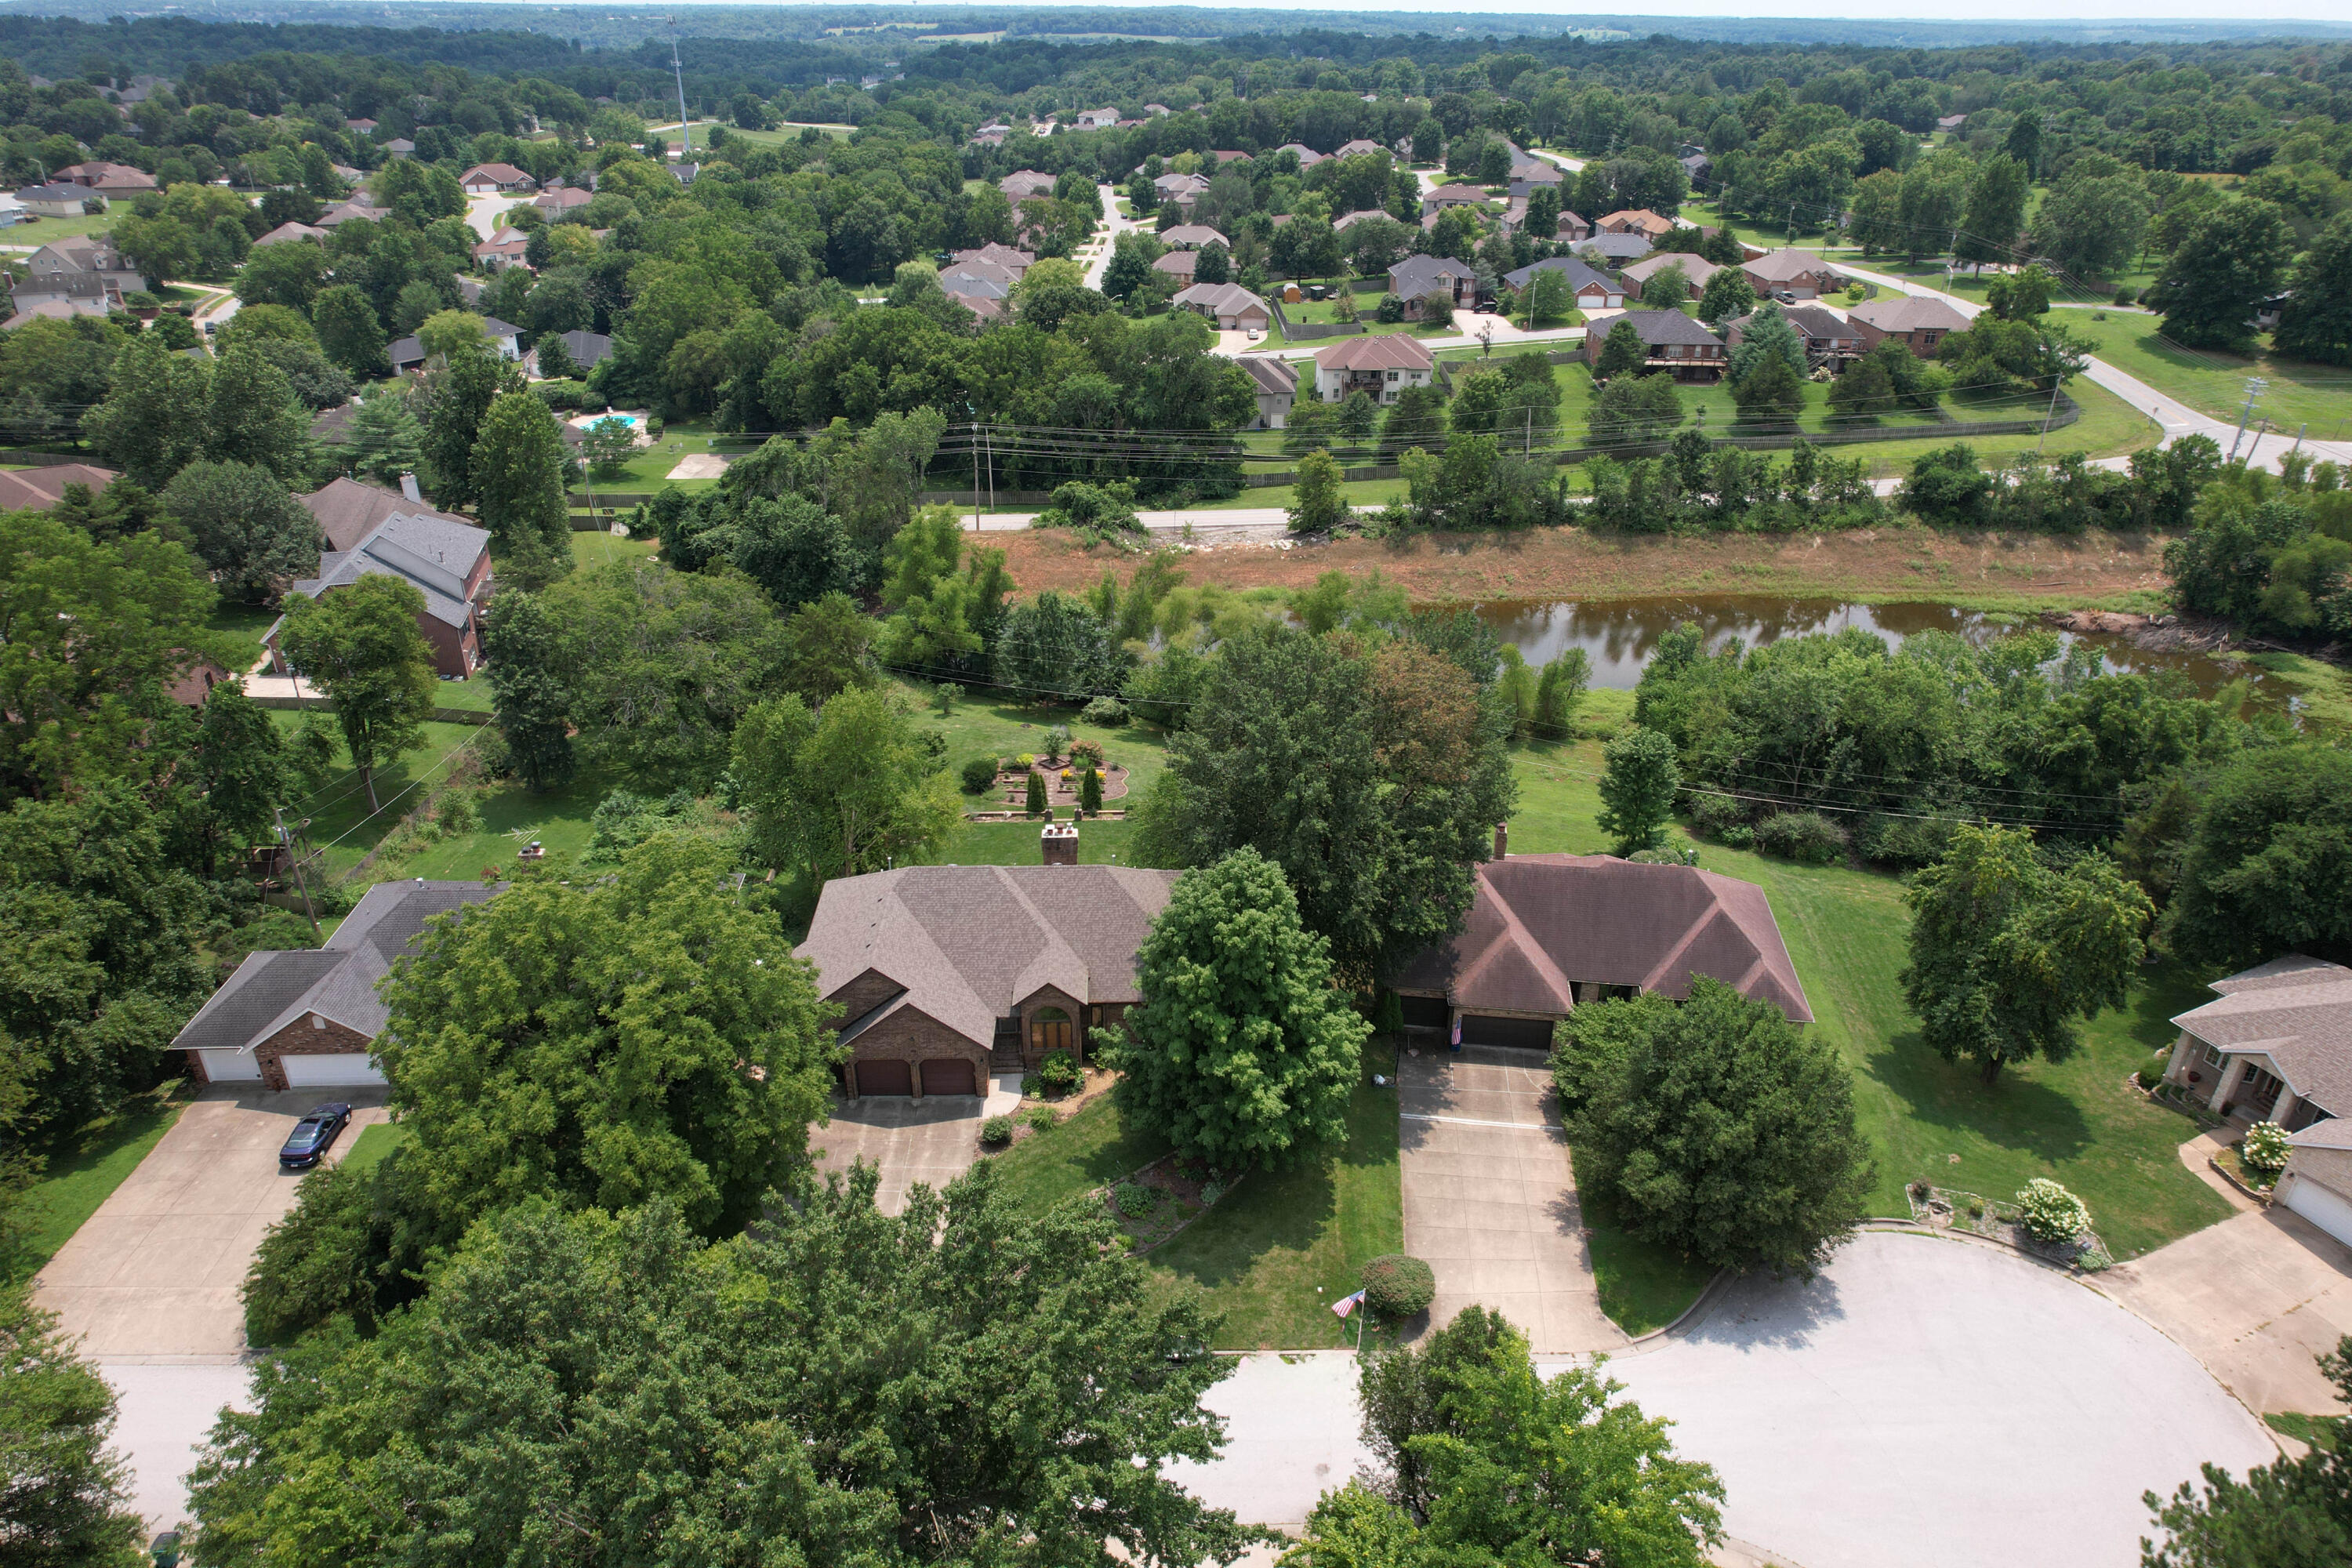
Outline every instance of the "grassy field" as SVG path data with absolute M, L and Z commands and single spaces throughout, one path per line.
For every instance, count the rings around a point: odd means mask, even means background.
M 324 787 L 288 815 L 309 819 L 305 833 L 310 843 L 322 848 L 329 876 L 339 877 L 351 871 L 446 773 L 457 754 L 478 742 L 485 732 L 483 726 L 434 721 L 424 724 L 425 745 L 376 770 L 375 787 L 379 806 L 373 810 L 357 772 L 351 767 L 338 738 L 336 767 Z M 293 710 L 273 710 L 272 721 L 290 731 L 304 716 Z
M 25 1191 L 22 1213 L 27 1229 L 16 1257 L 0 1260 L 0 1285 L 15 1284 L 40 1269 L 154 1147 L 189 1102 L 191 1085 L 176 1079 L 152 1091 L 131 1099 L 110 1116 L 32 1152 L 42 1161 L 41 1173 Z
M 406 1139 L 406 1126 L 383 1122 L 363 1127 L 341 1163 L 343 1169 L 354 1172 L 364 1171 L 378 1163 Z
M 110 231 L 129 210 L 127 206 L 121 212 L 110 211 L 96 215 L 83 215 L 69 218 L 41 216 L 27 217 L 0 231 L 0 247 L 15 247 L 28 250 L 51 242 Z
M 2244 406 L 2246 378 L 2262 375 L 2270 384 L 2255 411 L 2255 418 L 2269 417 L 2272 430 L 2292 434 L 2297 426 L 2308 422 L 2312 439 L 2335 439 L 2352 426 L 2352 370 L 2273 357 L 2266 351 L 2249 357 L 2180 347 L 2161 336 L 2159 318 L 2137 312 L 2114 312 L 2102 321 L 2092 320 L 2092 312 L 2068 311 L 2063 319 L 2065 326 L 2095 342 L 2099 358 L 2209 416 L 2234 422 Z
M 657 490 L 673 482 L 682 489 L 692 490 L 716 484 L 716 478 L 671 480 L 670 473 L 687 457 L 714 452 L 739 457 L 757 448 L 758 443 L 741 437 L 717 436 L 705 424 L 682 422 L 667 425 L 661 437 L 649 447 L 638 448 L 617 477 L 597 479 L 593 482 L 597 492 L 645 493 Z

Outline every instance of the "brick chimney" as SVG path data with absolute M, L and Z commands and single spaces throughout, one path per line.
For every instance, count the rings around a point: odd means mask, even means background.
M 1078 862 L 1078 826 L 1074 820 L 1066 823 L 1048 822 L 1041 830 L 1042 864 L 1076 866 Z
M 1507 824 L 1499 823 L 1495 826 L 1492 859 L 1498 861 L 1506 858 L 1507 851 Z

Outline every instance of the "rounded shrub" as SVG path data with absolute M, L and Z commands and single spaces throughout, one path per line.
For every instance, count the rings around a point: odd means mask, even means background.
M 2262 1122 L 2251 1128 L 2243 1139 L 2240 1150 L 2241 1162 L 2251 1171 L 2273 1174 L 2284 1169 L 2290 1152 L 2289 1135 L 2284 1128 L 2273 1122 Z
M 1101 769 L 1105 762 L 1105 749 L 1100 742 L 1093 740 L 1081 739 L 1073 742 L 1070 749 L 1073 763 Z
M 1823 815 L 1813 812 L 1782 812 L 1767 817 L 1754 828 L 1756 847 L 1762 851 L 1807 864 L 1826 865 L 1843 858 L 1846 847 L 1844 830 Z
M 997 759 L 991 757 L 973 758 L 965 763 L 961 771 L 961 784 L 965 794 L 977 795 L 985 793 L 992 786 L 998 773 Z
M 1727 828 L 1746 824 L 1748 813 L 1747 803 L 1720 795 L 1709 794 L 1692 794 L 1687 798 L 1687 814 L 1694 829 L 1707 837 L 1719 838 Z
M 2029 1234 L 2038 1240 L 2053 1243 L 2073 1242 L 2089 1234 L 2092 1224 L 2090 1214 L 2081 1200 L 2060 1184 L 2047 1178 L 2034 1178 L 2017 1195 L 2021 1221 Z
M 982 1124 L 979 1134 L 983 1145 L 992 1148 L 1003 1148 L 1012 1142 L 1014 1131 L 1014 1124 L 1011 1116 L 1000 1114 L 987 1118 Z
M 1754 846 L 1756 839 L 1755 830 L 1747 824 L 1736 824 L 1723 828 L 1717 836 L 1721 843 L 1727 847 L 1738 850 L 1749 849 Z
M 1395 1254 L 1375 1258 L 1364 1266 L 1361 1276 L 1365 1304 L 1380 1317 L 1390 1319 L 1411 1318 L 1427 1310 L 1434 1298 L 1433 1271 L 1425 1261 L 1406 1255 Z
M 1130 721 L 1130 711 L 1123 701 L 1114 697 L 1101 696 L 1091 700 L 1081 711 L 1082 722 L 1101 727 L 1117 727 L 1126 725 Z
M 2115 290 L 2112 301 L 2116 306 L 2121 307 L 2129 306 L 2135 303 L 2137 298 L 2137 290 L 2128 286 L 2121 286 Z
M 1064 1092 L 1076 1088 L 1082 1080 L 1082 1073 L 1071 1054 L 1064 1050 L 1055 1050 L 1045 1054 L 1038 1066 L 1038 1076 L 1045 1089 L 1054 1092 Z
M 1120 1215 L 1130 1219 L 1139 1219 L 1149 1215 L 1160 1201 L 1157 1189 L 1134 1182 L 1121 1182 L 1115 1190 L 1115 1200 Z
M 1030 1109 L 1024 1114 L 1029 1125 L 1041 1131 L 1052 1128 L 1060 1122 L 1062 1113 L 1057 1108 L 1048 1105 L 1040 1105 Z

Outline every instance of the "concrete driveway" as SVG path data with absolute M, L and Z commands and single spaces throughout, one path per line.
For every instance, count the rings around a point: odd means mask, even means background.
M 884 1214 L 902 1213 L 910 1186 L 919 1182 L 939 1190 L 969 1169 L 979 1156 L 979 1125 L 985 1117 L 1016 1110 L 1021 1097 L 1018 1075 L 994 1078 L 988 1096 L 932 1096 L 918 1101 L 909 1097 L 877 1096 L 835 1100 L 828 1125 L 811 1131 L 817 1171 L 846 1173 L 858 1159 L 878 1166 L 881 1174 L 876 1202 Z
M 275 1155 L 297 1121 L 318 1104 L 339 1099 L 361 1108 L 327 1158 L 333 1164 L 347 1153 L 363 1125 L 385 1120 L 382 1089 L 236 1090 L 219 1085 L 203 1091 L 140 1164 L 36 1277 L 36 1300 L 83 1342 L 83 1353 L 100 1363 L 234 1363 L 247 1350 L 238 1290 L 262 1235 L 292 1205 L 301 1175 L 280 1171 Z
M 2315 1360 L 2352 1330 L 2352 1252 L 2303 1218 L 2281 1208 L 2245 1211 L 2103 1274 L 2100 1288 L 2194 1353 L 2237 1395 L 2258 1411 L 2339 1413 L 2335 1386 L 2320 1374 Z
M 1549 1103 L 1549 1079 L 1538 1053 L 1469 1047 L 1455 1055 L 1420 1047 L 1400 1058 L 1402 1205 L 1405 1251 L 1432 1264 L 1438 1288 L 1429 1321 L 1441 1327 L 1469 1303 L 1485 1304 L 1525 1329 L 1538 1352 L 1579 1353 L 1621 1347 L 1627 1338 L 1600 1310 L 1565 1140 Z

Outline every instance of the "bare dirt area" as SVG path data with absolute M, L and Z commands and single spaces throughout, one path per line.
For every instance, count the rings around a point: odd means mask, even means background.
M 1601 534 L 1572 527 L 1518 534 L 1418 534 L 1393 540 L 1346 539 L 1326 543 L 1199 542 L 1189 550 L 1185 568 L 1190 581 L 1237 588 L 1307 586 L 1325 571 L 1380 572 L 1403 585 L 1417 603 L 1544 598 L 1625 598 L 1704 593 L 1792 595 L 1869 601 L 1936 601 L 2016 610 L 2084 605 L 2154 610 L 2165 587 L 2162 536 L 2093 532 L 2073 539 L 1979 532 L 1945 533 L 1914 526 L 1769 537 L 1732 535 L 1656 537 Z M 1009 532 L 989 540 L 1006 548 L 1010 571 L 1024 591 L 1083 589 L 1108 570 L 1124 581 L 1142 557 L 1045 532 Z

